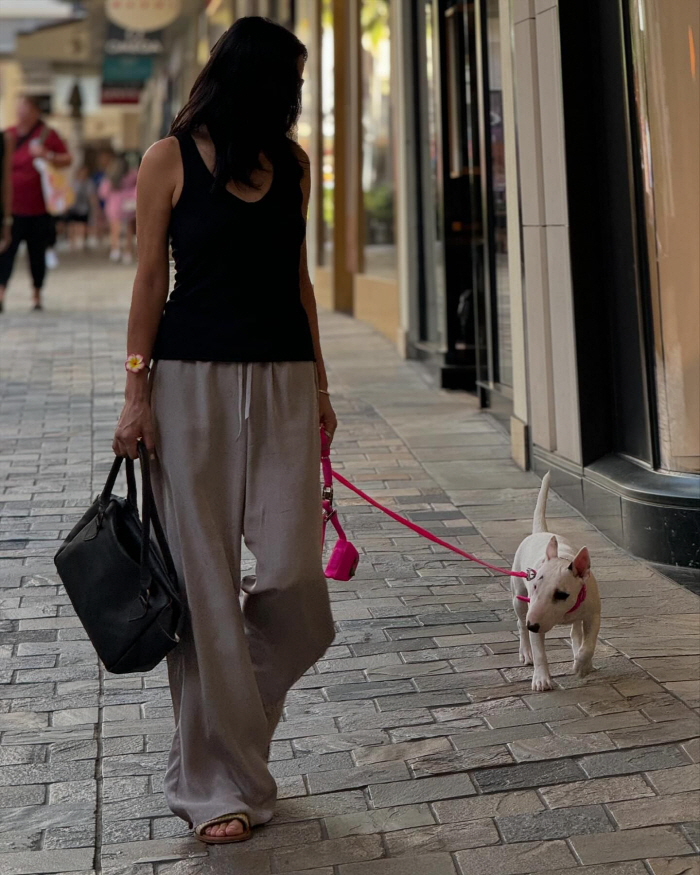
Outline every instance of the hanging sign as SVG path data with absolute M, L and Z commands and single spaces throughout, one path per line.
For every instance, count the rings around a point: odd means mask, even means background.
M 107 17 L 110 21 L 127 29 L 145 32 L 156 30 L 165 27 L 175 21 L 180 14 L 182 4 L 181 0 L 105 0 L 105 9 Z
M 119 56 L 107 56 L 103 59 L 102 78 L 105 83 L 144 82 L 149 79 L 152 73 L 152 58 L 145 56 L 117 55 Z
M 131 83 L 103 83 L 101 87 L 101 103 L 110 105 L 113 104 L 139 104 L 141 95 L 143 83 L 139 82 Z
M 107 33 L 104 46 L 104 54 L 111 56 L 119 55 L 144 56 L 151 56 L 158 55 L 164 52 L 164 43 L 162 30 L 147 32 L 126 29 L 112 23 L 108 23 Z

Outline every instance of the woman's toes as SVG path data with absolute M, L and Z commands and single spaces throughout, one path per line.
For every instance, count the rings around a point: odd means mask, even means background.
M 213 837 L 219 837 L 234 836 L 240 834 L 244 831 L 244 826 L 239 820 L 233 820 L 228 822 L 207 827 L 204 831 L 206 835 Z

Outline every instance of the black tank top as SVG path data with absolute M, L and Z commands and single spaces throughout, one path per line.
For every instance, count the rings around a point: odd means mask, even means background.
M 308 319 L 300 297 L 299 268 L 301 249 L 305 234 L 300 181 L 293 169 L 275 165 L 271 187 L 261 200 L 249 204 L 217 185 L 190 134 L 178 134 L 184 173 L 183 192 L 172 211 L 169 231 L 176 271 L 174 287 L 164 308 L 152 356 L 157 359 L 220 361 L 310 361 L 315 359 Z

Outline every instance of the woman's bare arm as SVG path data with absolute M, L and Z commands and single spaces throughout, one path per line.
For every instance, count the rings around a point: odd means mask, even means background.
M 70 166 L 72 162 L 72 156 L 67 152 L 62 152 L 60 153 L 53 153 L 49 163 L 56 168 L 64 168 Z
M 312 337 L 320 392 L 319 397 L 319 412 L 320 422 L 331 440 L 337 427 L 337 421 L 328 393 L 328 381 L 320 341 L 317 308 L 314 290 L 309 274 L 306 236 L 302 246 L 300 264 L 300 282 L 301 300 L 307 315 Z M 297 144 L 296 149 L 303 172 L 301 184 L 302 192 L 302 210 L 305 221 L 307 218 L 311 187 L 310 164 L 308 156 Z
M 127 335 L 127 355 L 140 354 L 146 363 L 150 362 L 156 334 L 169 288 L 168 231 L 172 209 L 178 198 L 182 185 L 182 168 L 177 141 L 172 137 L 155 143 L 145 154 L 138 174 L 136 219 L 138 243 L 138 266 L 133 288 Z M 127 371 L 124 409 L 115 434 L 114 447 L 116 454 L 137 458 L 136 443 L 141 437 L 149 450 L 153 450 L 153 436 L 148 399 L 147 369 L 145 369 L 136 373 Z

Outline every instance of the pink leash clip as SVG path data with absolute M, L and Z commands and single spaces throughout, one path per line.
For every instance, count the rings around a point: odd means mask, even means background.
M 348 541 L 338 517 L 337 511 L 333 506 L 333 473 L 330 458 L 330 444 L 325 430 L 321 427 L 321 443 L 322 447 L 321 460 L 323 475 L 322 505 L 323 509 L 323 540 L 325 541 L 326 526 L 329 519 L 335 529 L 338 537 L 324 572 L 326 577 L 341 581 L 348 581 L 354 576 L 359 562 L 359 553 L 352 543 Z

